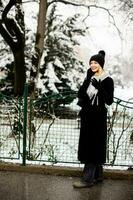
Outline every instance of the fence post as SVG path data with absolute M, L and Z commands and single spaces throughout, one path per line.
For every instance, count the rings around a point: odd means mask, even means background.
M 24 167 L 26 164 L 26 134 L 27 130 L 26 132 L 27 128 L 27 101 L 28 97 L 27 99 L 28 95 L 28 84 L 25 84 L 24 91 L 24 114 L 23 112 L 24 116 L 24 121 L 23 136 L 23 163 L 22 163 Z

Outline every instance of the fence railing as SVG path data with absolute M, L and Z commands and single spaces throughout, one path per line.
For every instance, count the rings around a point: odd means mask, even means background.
M 53 95 L 38 99 L 33 99 L 28 96 L 27 87 L 26 85 L 24 96 L 23 98 L 13 98 L 2 95 L 0 95 L 0 158 L 5 161 L 5 159 L 16 160 L 16 162 L 22 162 L 22 164 L 26 166 L 26 162 L 50 162 L 51 164 L 62 163 L 80 163 L 77 159 L 77 154 L 79 134 L 80 122 L 78 115 L 80 108 L 76 104 L 76 93 L 65 92 L 65 93 Z M 133 166 L 133 103 L 114 98 L 114 103 L 108 109 L 108 127 L 107 150 L 107 165 L 129 166 Z
M 133 102 L 128 101 L 124 101 L 117 98 L 114 98 L 114 101 L 113 105 L 108 108 L 108 131 L 107 150 L 107 163 L 108 163 L 112 165 L 126 165 L 133 166 Z

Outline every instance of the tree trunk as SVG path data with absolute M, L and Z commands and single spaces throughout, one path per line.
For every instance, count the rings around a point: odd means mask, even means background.
M 13 52 L 14 54 L 14 63 L 15 61 L 14 66 L 14 94 L 17 95 L 23 95 L 25 80 L 26 80 L 25 69 L 24 53 L 24 49 L 22 48 L 20 49 L 16 50 L 18 51 Z
M 0 33 L 4 39 L 10 47 L 13 53 L 14 57 L 14 94 L 17 95 L 22 95 L 24 90 L 24 84 L 26 79 L 25 61 L 24 51 L 25 41 L 25 35 L 24 20 L 24 16 L 22 12 L 22 0 L 10 0 L 8 4 L 6 6 L 2 14 L 2 20 L 0 20 Z M 15 19 L 13 18 L 8 18 L 7 15 L 13 6 L 16 6 L 16 15 L 17 23 Z
M 46 20 L 47 4 L 47 0 L 40 0 L 39 10 L 38 21 L 37 31 L 36 35 L 36 39 L 35 48 L 39 50 L 40 57 L 41 57 L 43 50 L 44 42 L 45 26 Z
M 40 0 L 39 9 L 38 22 L 36 36 L 35 49 L 35 53 L 32 58 L 32 63 L 33 65 L 31 71 L 31 84 L 35 85 L 33 87 L 33 93 L 36 87 L 35 84 L 37 82 L 38 76 L 40 65 L 40 63 L 44 47 L 44 40 L 45 34 L 46 20 L 47 4 L 47 0 Z

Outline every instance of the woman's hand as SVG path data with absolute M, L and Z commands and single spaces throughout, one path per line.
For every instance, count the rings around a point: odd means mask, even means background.
M 97 81 L 94 77 L 91 81 L 92 85 L 97 89 L 99 89 L 101 85 L 101 80 Z
M 91 69 L 90 67 L 87 72 L 87 79 L 89 79 L 95 74 Z

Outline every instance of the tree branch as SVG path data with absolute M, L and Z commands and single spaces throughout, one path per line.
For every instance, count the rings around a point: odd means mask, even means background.
M 23 33 L 20 28 L 14 20 L 15 19 L 11 19 L 7 18 L 4 21 L 4 25 L 1 21 L 0 24 L 0 32 L 2 36 L 10 47 L 11 47 L 12 50 L 14 50 L 18 47 L 20 47 L 20 45 L 23 45 Z
M 13 47 L 14 43 L 11 36 L 7 30 L 6 30 L 4 26 L 0 21 L 0 33 L 4 39 L 11 48 Z
M 112 20 L 112 23 L 111 21 L 109 22 L 113 24 L 117 31 L 121 40 L 122 40 L 122 35 L 119 29 L 116 24 L 114 17 L 111 13 L 110 10 L 104 7 L 96 5 L 96 4 L 87 5 L 83 3 L 78 3 L 66 0 L 52 0 L 48 2 L 48 6 L 52 4 L 52 3 L 56 3 L 61 2 L 59 3 L 69 4 L 75 6 L 81 6 L 87 8 L 88 8 L 89 12 L 88 10 L 88 13 L 89 14 L 85 17 L 84 22 L 86 18 L 87 19 L 88 16 L 89 16 L 90 8 L 94 8 L 101 9 L 107 12 L 109 16 Z
M 2 14 L 2 20 L 5 20 L 7 17 L 7 15 L 10 10 L 17 2 L 17 0 L 10 0 L 8 4 L 6 6 Z
M 52 1 L 48 1 L 48 6 L 54 3 L 58 3 L 58 2 L 66 4 L 69 4 L 75 6 L 80 6 L 89 7 L 83 3 L 79 3 L 66 0 L 50 0 Z

